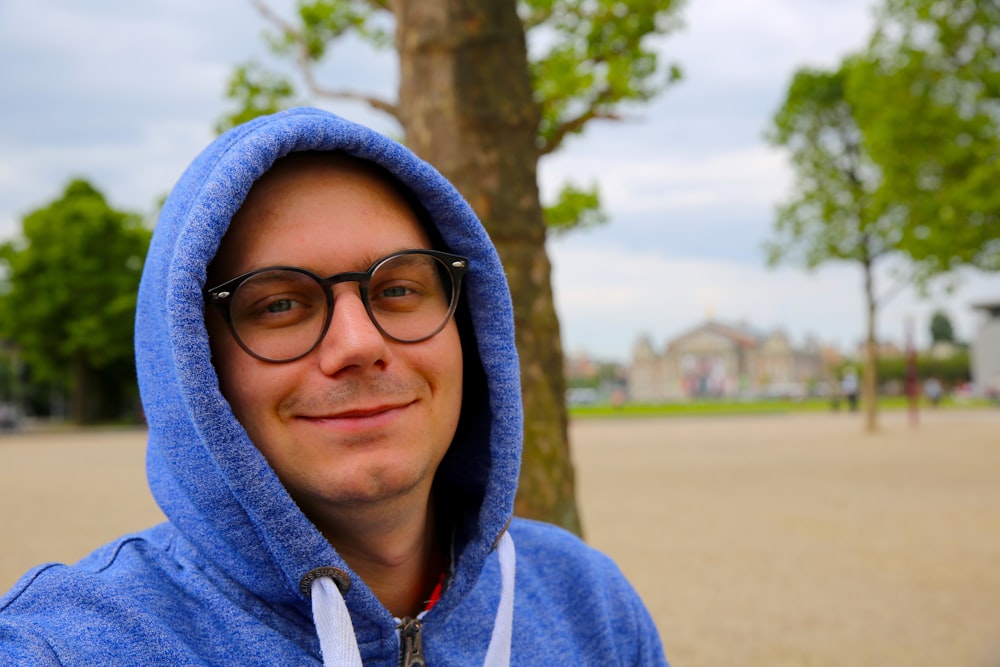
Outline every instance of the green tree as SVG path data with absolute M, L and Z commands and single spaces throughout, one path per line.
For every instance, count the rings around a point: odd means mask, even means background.
M 1000 5 L 994 0 L 886 0 L 878 16 L 876 30 L 867 50 L 858 60 L 850 94 L 872 158 L 879 165 L 883 179 L 881 196 L 902 222 L 900 247 L 918 261 L 925 275 L 944 272 L 963 264 L 987 270 L 1000 270 L 1000 160 Z
M 134 370 L 131 365 L 134 313 L 139 279 L 150 235 L 138 216 L 112 209 L 101 193 L 84 180 L 73 180 L 59 199 L 23 218 L 23 237 L 0 245 L 0 337 L 14 344 L 37 380 L 61 382 L 72 388 L 71 417 L 80 424 L 86 420 L 90 379 L 100 380 L 100 371 L 107 371 L 134 383 Z
M 961 350 L 946 358 L 937 358 L 929 354 L 925 354 L 917 356 L 917 370 L 920 378 L 936 378 L 949 388 L 969 381 L 971 377 L 969 354 L 967 350 Z M 897 382 L 901 387 L 906 380 L 907 368 L 907 360 L 903 355 L 879 359 L 879 374 L 880 382 L 885 383 Z
M 568 439 L 562 348 L 551 288 L 550 265 L 545 249 L 546 213 L 538 199 L 537 162 L 596 119 L 617 119 L 627 104 L 646 102 L 680 77 L 678 68 L 660 63 L 653 40 L 680 27 L 678 13 L 683 0 L 347 0 L 299 0 L 295 18 L 283 19 L 261 0 L 249 0 L 275 31 L 267 37 L 275 54 L 291 62 L 310 99 L 357 100 L 397 120 L 409 146 L 451 180 L 472 205 L 490 233 L 507 268 L 513 296 L 523 383 L 526 431 L 524 458 L 516 510 L 523 516 L 542 518 L 580 532 Z M 321 84 L 318 68 L 334 43 L 351 33 L 377 49 L 394 48 L 399 58 L 399 86 L 396 100 Z M 289 76 L 273 75 L 251 63 L 236 69 L 229 92 L 239 109 L 220 123 L 220 129 L 300 98 Z M 597 190 L 568 184 L 547 212 L 554 229 L 601 222 Z M 538 35 L 529 61 L 528 34 Z
M 932 316 L 930 323 L 930 332 L 932 343 L 946 342 L 953 343 L 955 340 L 952 323 L 947 314 L 942 311 L 936 311 Z
M 773 238 L 765 244 L 771 266 L 789 258 L 811 269 L 830 261 L 847 261 L 859 266 L 863 276 L 866 323 L 866 338 L 862 393 L 868 431 L 877 430 L 877 373 L 876 316 L 881 296 L 876 283 L 876 267 L 895 251 L 899 242 L 899 221 L 885 210 L 880 193 L 881 181 L 878 169 L 869 156 L 847 92 L 852 63 L 848 59 L 835 72 L 801 69 L 795 74 L 783 103 L 773 119 L 766 138 L 789 151 L 795 174 L 795 193 L 791 201 L 778 207 Z

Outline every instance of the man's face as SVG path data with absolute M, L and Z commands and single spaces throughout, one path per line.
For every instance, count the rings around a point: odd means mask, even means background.
M 270 363 L 253 358 L 238 345 L 217 311 L 208 308 L 206 318 L 215 365 L 222 391 L 239 420 L 298 504 L 321 528 L 342 509 L 426 501 L 436 469 L 450 444 L 458 421 L 462 394 L 462 354 L 457 328 L 453 320 L 438 334 L 420 343 L 398 343 L 384 337 L 369 318 L 354 281 L 334 285 L 334 306 L 329 330 L 316 348 L 305 357 L 288 363 Z M 367 269 L 375 260 L 401 249 L 431 248 L 409 204 L 385 182 L 350 163 L 311 160 L 273 170 L 256 184 L 223 240 L 208 276 L 213 285 L 251 270 L 278 265 L 305 268 L 319 276 Z

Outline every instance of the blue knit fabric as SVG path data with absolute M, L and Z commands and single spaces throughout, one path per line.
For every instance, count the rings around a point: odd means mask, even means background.
M 448 249 L 471 259 L 464 287 L 485 382 L 480 395 L 465 397 L 462 426 L 438 475 L 475 499 L 456 544 L 454 574 L 439 603 L 424 618 L 423 646 L 430 666 L 482 664 L 500 597 L 499 567 L 493 546 L 508 524 L 518 550 L 512 661 L 516 665 L 664 665 L 659 637 L 641 601 L 613 563 L 559 528 L 511 518 L 519 468 L 522 431 L 520 384 L 509 293 L 501 264 L 488 236 L 466 202 L 441 175 L 402 146 L 366 128 L 319 110 L 302 108 L 254 120 L 219 137 L 188 167 L 166 202 L 155 231 L 141 283 L 136 324 L 136 357 L 143 403 L 149 423 L 147 470 L 151 489 L 169 522 L 108 544 L 73 566 L 49 564 L 31 570 L 0 601 L 0 665 L 313 665 L 322 662 L 309 604 L 298 585 L 304 573 L 321 566 L 349 567 L 297 507 L 223 399 L 211 361 L 201 299 L 208 264 L 252 184 L 281 156 L 304 150 L 338 150 L 380 164 L 398 177 L 424 206 Z M 395 619 L 355 575 L 346 598 L 365 665 L 396 665 L 399 653 Z

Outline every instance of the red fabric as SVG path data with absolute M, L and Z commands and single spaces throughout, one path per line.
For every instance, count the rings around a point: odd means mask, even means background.
M 444 585 L 446 578 L 446 573 L 442 572 L 437 584 L 433 590 L 430 597 L 425 606 L 424 611 L 430 611 L 439 600 L 442 594 Z

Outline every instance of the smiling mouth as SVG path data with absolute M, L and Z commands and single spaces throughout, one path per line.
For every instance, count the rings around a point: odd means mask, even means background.
M 406 407 L 406 404 L 400 404 L 398 405 L 391 405 L 345 411 L 337 413 L 332 415 L 321 417 L 323 419 L 362 419 L 374 417 Z
M 410 406 L 414 402 L 402 403 L 345 410 L 327 414 L 305 415 L 300 418 L 310 421 L 337 423 L 359 423 L 379 420 L 385 418 L 390 418 Z

